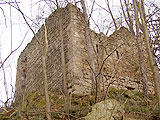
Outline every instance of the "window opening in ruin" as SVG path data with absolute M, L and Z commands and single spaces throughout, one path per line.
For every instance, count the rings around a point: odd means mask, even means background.
M 119 53 L 117 49 L 116 51 L 117 59 L 119 59 Z

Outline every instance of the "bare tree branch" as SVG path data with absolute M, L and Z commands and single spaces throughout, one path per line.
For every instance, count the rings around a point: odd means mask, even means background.
M 0 68 L 1 69 L 6 61 L 9 59 L 11 55 L 17 51 L 22 45 L 24 41 L 27 34 L 28 34 L 29 30 L 28 30 L 25 35 L 22 41 L 18 47 L 12 51 L 10 53 L 4 60 L 1 65 Z
M 104 65 L 105 61 L 115 52 L 118 48 L 125 44 L 126 43 L 123 43 L 117 47 L 108 55 L 107 55 L 103 61 L 98 73 L 95 77 L 97 78 L 100 74 Z

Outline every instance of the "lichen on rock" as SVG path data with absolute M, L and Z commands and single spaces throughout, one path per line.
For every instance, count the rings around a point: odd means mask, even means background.
M 124 106 L 119 103 L 119 102 L 114 99 L 108 99 L 106 100 L 101 102 L 94 105 L 93 104 L 92 110 L 85 118 L 85 120 L 112 120 L 119 119 L 123 116 L 124 112 Z

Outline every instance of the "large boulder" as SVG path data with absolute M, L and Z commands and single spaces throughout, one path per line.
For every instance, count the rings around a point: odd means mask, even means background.
M 85 120 L 120 120 L 124 113 L 124 106 L 119 103 L 119 102 L 114 99 L 108 99 L 104 101 L 103 101 L 92 106 L 92 111 L 89 113 L 88 114 L 85 118 Z

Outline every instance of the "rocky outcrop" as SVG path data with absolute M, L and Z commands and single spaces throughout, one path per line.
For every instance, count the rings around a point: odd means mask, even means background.
M 106 100 L 96 104 L 92 107 L 92 111 L 89 113 L 88 114 L 85 118 L 85 120 L 119 120 L 123 117 L 124 111 L 124 106 L 119 103 L 119 102 L 114 99 L 108 99 Z

